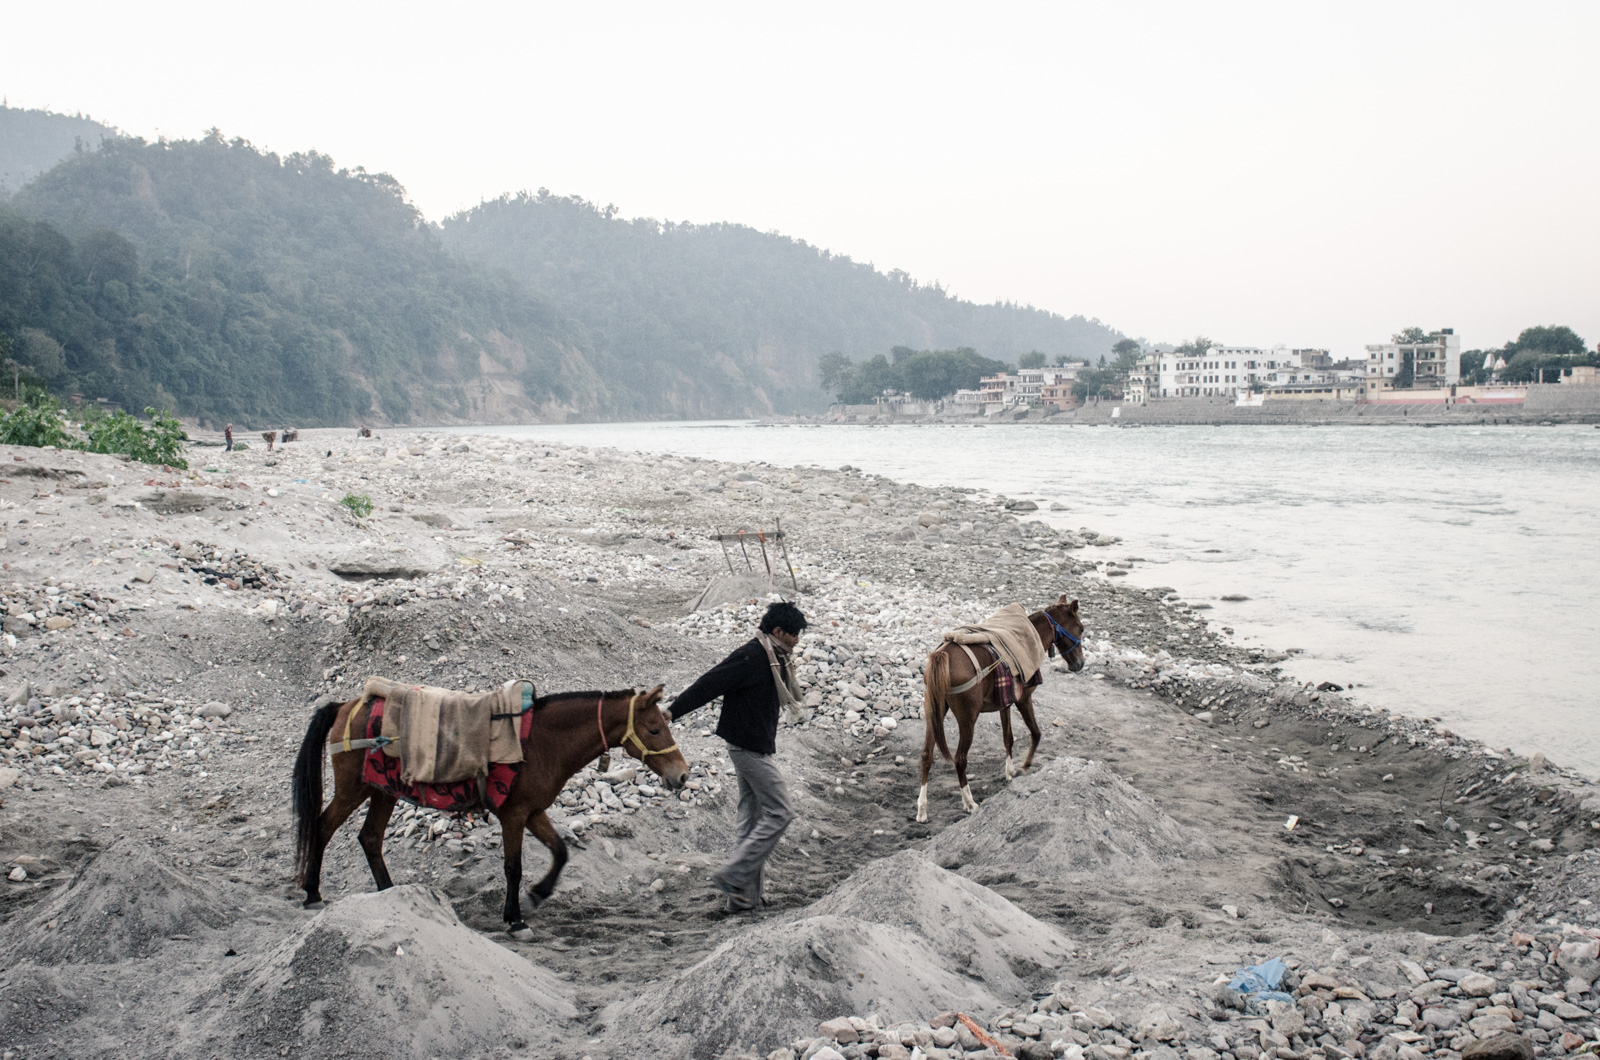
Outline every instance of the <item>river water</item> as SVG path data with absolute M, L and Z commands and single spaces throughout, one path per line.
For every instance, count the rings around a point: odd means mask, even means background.
M 1589 427 L 1481 428 L 1183 426 L 1124 429 L 1090 426 L 761 426 L 739 423 L 645 423 L 492 428 L 493 432 L 589 445 L 783 465 L 852 466 L 918 484 L 978 487 L 1040 502 L 1038 517 L 1060 526 L 1114 533 L 1124 540 L 1093 558 L 1137 558 L 1130 582 L 1173 587 L 1188 601 L 1213 603 L 1209 617 L 1248 644 L 1304 650 L 1283 666 L 1298 677 L 1347 685 L 1356 701 L 1441 720 L 1455 731 L 1600 776 L 1600 430 Z M 1247 595 L 1245 602 L 1221 602 L 1222 595 Z

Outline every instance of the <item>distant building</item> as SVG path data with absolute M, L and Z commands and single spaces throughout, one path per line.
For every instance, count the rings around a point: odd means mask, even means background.
M 1016 374 L 1017 381 L 1016 392 L 1017 404 L 1030 407 L 1041 404 L 1041 389 L 1044 383 L 1044 369 L 1020 369 Z
M 1332 359 L 1326 349 L 1276 347 L 1271 348 L 1215 346 L 1198 356 L 1174 353 L 1156 354 L 1141 360 L 1139 369 L 1130 376 L 1130 392 L 1136 390 L 1144 396 L 1139 399 L 1170 398 L 1219 397 L 1234 400 L 1255 390 L 1319 381 L 1316 371 L 1331 371 Z
M 1043 384 L 1041 388 L 1041 401 L 1044 406 L 1053 407 L 1062 411 L 1070 411 L 1081 404 L 1074 391 L 1075 381 L 1064 379 Z
M 981 377 L 980 384 L 985 414 L 991 414 L 1013 406 L 1017 403 L 1018 375 L 1010 373 L 999 373 L 994 375 Z
M 1269 389 L 1262 396 L 1267 404 L 1283 401 L 1313 401 L 1357 403 L 1365 396 L 1365 381 L 1358 378 L 1343 380 L 1330 379 L 1286 385 Z
M 1412 364 L 1412 388 L 1417 389 L 1435 389 L 1458 384 L 1460 379 L 1460 340 L 1450 327 L 1428 335 L 1422 342 L 1408 343 L 1392 342 L 1367 346 L 1366 386 L 1368 395 L 1393 387 L 1395 377 L 1403 370 L 1408 354 Z
M 1600 370 L 1593 366 L 1580 365 L 1561 369 L 1560 383 L 1567 385 L 1600 385 Z
M 948 400 L 957 410 L 972 411 L 977 411 L 982 404 L 983 396 L 983 391 L 978 389 L 960 389 Z

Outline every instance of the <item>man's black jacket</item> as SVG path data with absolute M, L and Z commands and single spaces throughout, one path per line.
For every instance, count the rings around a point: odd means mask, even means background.
M 780 710 L 772 670 L 765 651 L 758 640 L 752 639 L 704 674 L 681 694 L 669 709 L 674 721 L 718 697 L 723 696 L 723 706 L 716 734 L 743 750 L 764 754 L 775 753 L 775 739 Z M 791 662 L 785 654 L 777 656 L 786 676 Z

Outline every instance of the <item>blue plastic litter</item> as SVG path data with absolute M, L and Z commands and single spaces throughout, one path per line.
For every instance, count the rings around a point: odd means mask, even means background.
M 1260 964 L 1239 969 L 1229 983 L 1229 987 L 1252 1001 L 1260 1002 L 1275 1001 L 1294 1003 L 1294 997 L 1280 989 L 1289 970 L 1281 958 L 1275 958 Z

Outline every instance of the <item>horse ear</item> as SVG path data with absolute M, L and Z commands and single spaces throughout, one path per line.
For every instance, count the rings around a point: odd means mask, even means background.
M 1069 612 L 1075 614 L 1078 612 L 1078 599 L 1074 599 L 1067 605 Z
M 648 701 L 653 704 L 659 701 L 664 691 L 664 684 L 659 684 L 648 692 L 647 697 Z
M 1067 599 L 1064 593 L 1058 596 L 1057 605 L 1063 605 L 1067 603 Z

